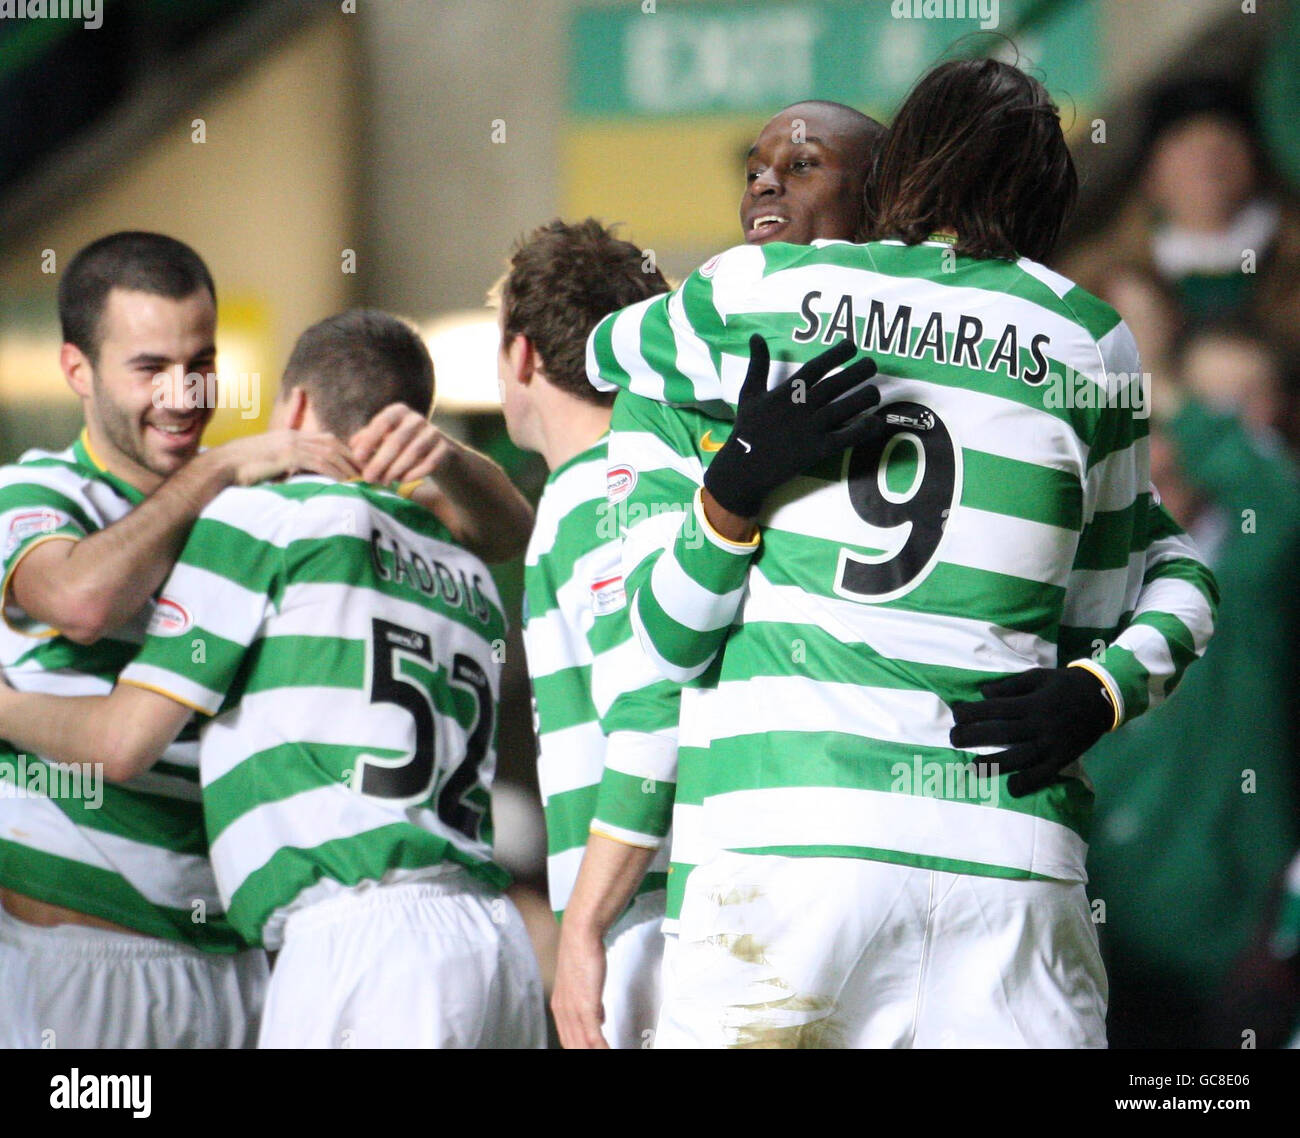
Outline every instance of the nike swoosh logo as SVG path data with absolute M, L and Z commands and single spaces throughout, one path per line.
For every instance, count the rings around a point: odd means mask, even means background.
M 725 444 L 713 440 L 711 436 L 711 429 L 704 433 L 700 440 L 700 444 L 701 450 L 709 453 L 720 451 Z

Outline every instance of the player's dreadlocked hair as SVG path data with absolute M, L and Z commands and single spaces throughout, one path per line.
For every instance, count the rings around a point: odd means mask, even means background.
M 650 255 L 621 238 L 592 218 L 571 225 L 555 219 L 537 229 L 519 244 L 510 259 L 509 269 L 497 286 L 506 342 L 523 333 L 534 344 L 550 382 L 576 398 L 599 405 L 611 405 L 615 394 L 597 392 L 587 381 L 585 359 L 587 337 L 604 315 L 670 289 Z
M 1040 261 L 1049 257 L 1077 194 L 1077 174 L 1061 129 L 1058 112 L 1041 83 L 1014 67 L 993 59 L 944 62 L 921 79 L 901 107 L 886 138 L 874 179 L 877 208 L 874 235 L 916 244 L 945 227 L 957 231 L 956 252 L 975 257 L 1013 260 L 1022 255 Z
M 63 339 L 79 348 L 93 363 L 97 363 L 102 332 L 100 324 L 108 294 L 113 288 L 141 292 L 179 301 L 204 288 L 216 302 L 216 290 L 207 266 L 191 247 L 166 235 L 140 231 L 123 231 L 101 237 L 78 252 L 67 267 L 58 285 L 58 307 Z
M 281 383 L 281 397 L 297 386 L 309 390 L 321 427 L 346 440 L 386 406 L 397 401 L 427 416 L 433 401 L 434 375 L 431 358 L 421 336 L 407 321 L 380 310 L 353 309 L 317 322 L 300 335 L 289 358 Z

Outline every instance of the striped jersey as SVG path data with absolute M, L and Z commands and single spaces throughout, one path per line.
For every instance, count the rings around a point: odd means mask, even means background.
M 180 941 L 208 951 L 229 952 L 245 947 L 223 914 L 209 860 L 201 808 L 196 735 L 189 725 L 153 769 L 123 784 L 107 784 L 99 774 L 74 765 L 51 764 L 0 741 L 0 884 L 19 893 L 119 924 L 158 938 Z M 107 471 L 90 450 L 85 435 L 59 454 L 33 450 L 0 471 L 0 538 L 3 542 L 3 627 L 0 631 L 0 654 L 6 680 L 17 689 L 65 696 L 106 695 L 144 637 L 153 606 L 91 645 L 79 645 L 29 617 L 15 605 L 8 586 L 16 567 L 34 547 L 49 540 L 79 540 L 117 522 L 144 499 L 142 493 Z
M 650 547 L 649 565 L 625 564 L 638 637 L 663 674 L 683 682 L 702 675 L 726 641 L 708 697 L 709 743 L 690 780 L 700 801 L 702 846 L 748 852 L 869 857 L 960 872 L 1082 880 L 1091 792 L 1082 769 L 1027 798 L 1011 799 L 1001 778 L 978 778 L 969 753 L 950 748 L 951 702 L 980 698 L 979 683 L 1018 671 L 1085 659 L 1127 719 L 1163 699 L 1207 644 L 1216 600 L 1213 579 L 1150 488 L 1143 386 L 1134 340 L 1113 310 L 1040 264 L 959 258 L 944 244 L 818 242 L 813 246 L 741 247 L 714 258 L 671 295 L 626 308 L 598 325 L 587 346 L 594 384 L 730 418 L 748 366 L 748 336 L 760 332 L 773 351 L 772 385 L 832 343 L 848 336 L 878 362 L 884 436 L 822 463 L 772 493 L 760 518 L 763 542 L 757 550 L 725 543 L 705 523 L 697 500 L 674 532 L 628 542 L 629 552 Z M 691 458 L 714 444 L 683 417 L 666 415 L 637 435 L 641 456 L 610 443 L 635 471 L 651 464 L 690 472 Z
M 615 401 L 609 438 L 609 509 L 622 537 L 621 562 L 630 596 L 642 591 L 662 545 L 670 544 L 681 526 L 697 537 L 708 535 L 693 512 L 692 499 L 712 458 L 729 436 L 733 425 L 691 409 L 680 409 L 622 392 Z M 623 786 L 622 804 L 627 828 L 670 835 L 670 862 L 667 875 L 665 931 L 675 932 L 687 876 L 694 866 L 708 860 L 714 851 L 705 844 L 700 819 L 702 803 L 697 776 L 706 763 L 712 731 L 707 706 L 717 662 L 703 674 L 680 683 L 663 676 L 634 636 L 629 639 L 617 671 L 624 677 L 620 699 L 631 708 L 662 707 L 661 715 L 677 724 L 677 749 L 662 756 L 657 775 L 659 802 L 635 794 L 635 786 Z M 629 625 L 637 621 L 636 609 L 629 604 L 622 612 Z M 659 444 L 661 437 L 672 437 L 681 445 L 678 451 Z M 665 818 L 651 808 L 671 802 L 671 814 Z M 602 792 L 610 791 L 608 775 Z
M 665 764 L 675 764 L 676 706 L 672 684 L 657 676 L 633 639 L 625 602 L 617 521 L 608 510 L 606 442 L 605 438 L 556 467 L 544 486 L 525 560 L 525 616 L 523 633 L 532 687 L 540 782 L 548 835 L 548 886 L 552 908 L 560 919 L 569 901 L 590 830 L 662 852 L 641 883 L 638 895 L 664 888 L 672 778 L 661 784 Z
M 428 877 L 444 863 L 458 863 L 495 886 L 509 879 L 491 860 L 490 785 L 495 763 L 497 710 L 506 621 L 493 582 L 481 561 L 458 546 L 432 514 L 386 489 L 302 475 L 287 481 L 225 490 L 202 512 L 161 595 L 149 635 L 120 680 L 155 690 L 204 714 L 199 747 L 204 812 L 216 881 L 234 927 L 251 944 L 277 948 L 289 913 L 355 885 Z

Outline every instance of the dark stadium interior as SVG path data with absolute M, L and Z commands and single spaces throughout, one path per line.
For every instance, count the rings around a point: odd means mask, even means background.
M 1216 636 L 1174 700 L 1089 751 L 1088 771 L 1098 793 L 1087 869 L 1110 987 L 1109 1033 L 1112 1048 L 1300 1047 L 1300 727 L 1294 694 L 1300 636 L 1300 0 L 1245 6 L 1237 0 L 1003 0 L 996 34 L 981 34 L 977 21 L 898 21 L 887 3 L 803 0 L 779 6 L 780 34 L 803 50 L 774 49 L 763 0 L 661 2 L 652 23 L 616 0 L 201 0 L 103 0 L 101 29 L 70 19 L 0 19 L 0 462 L 34 447 L 62 449 L 76 436 L 81 410 L 61 377 L 55 286 L 74 252 L 113 229 L 156 229 L 194 245 L 219 281 L 221 367 L 255 377 L 256 403 L 221 407 L 204 439 L 210 445 L 263 430 L 293 340 L 313 320 L 356 304 L 382 308 L 413 319 L 429 345 L 437 374 L 436 425 L 488 454 L 535 503 L 548 471 L 505 435 L 495 368 L 497 323 L 484 301 L 517 238 L 553 216 L 619 222 L 675 284 L 710 255 L 735 244 L 744 152 L 766 117 L 797 97 L 839 99 L 888 122 L 913 81 L 945 52 L 1018 60 L 1056 99 L 1081 182 L 1078 205 L 1050 265 L 1115 307 L 1134 333 L 1151 384 L 1153 480 L 1165 504 L 1197 542 L 1223 593 Z M 558 937 L 546 898 L 546 850 L 521 623 L 523 557 L 492 568 L 510 620 L 500 705 L 495 836 L 549 988 Z

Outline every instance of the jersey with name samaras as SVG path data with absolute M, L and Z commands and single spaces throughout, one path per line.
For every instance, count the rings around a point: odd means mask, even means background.
M 108 784 L 97 771 L 45 761 L 0 741 L 0 884 L 21 894 L 119 924 L 151 936 L 183 942 L 208 951 L 228 952 L 245 947 L 223 914 L 209 860 L 201 810 L 196 736 L 190 725 L 152 770 L 124 784 Z M 30 451 L 0 471 L 0 540 L 4 541 L 3 627 L 0 631 L 0 655 L 6 681 L 19 690 L 70 696 L 107 694 L 144 637 L 154 605 L 91 645 L 78 644 L 26 615 L 14 602 L 10 582 L 22 559 L 44 541 L 84 539 L 124 517 L 144 495 L 108 472 L 90 451 L 84 434 L 73 446 L 59 453 Z
M 588 353 L 594 383 L 731 417 L 747 369 L 749 335 L 762 333 L 772 349 L 772 385 L 828 345 L 848 337 L 879 363 L 881 437 L 808 470 L 771 494 L 761 517 L 762 543 L 756 554 L 722 542 L 700 525 L 680 528 L 631 600 L 642 642 L 666 674 L 684 680 L 701 673 L 722 646 L 721 666 L 709 702 L 712 738 L 704 768 L 688 779 L 702 801 L 702 846 L 754 852 L 859 856 L 974 873 L 1082 880 L 1091 791 L 1079 767 L 1039 793 L 1013 800 L 1000 777 L 978 777 L 969 753 L 950 747 L 951 702 L 978 699 L 983 680 L 1085 657 L 1126 718 L 1170 692 L 1211 634 L 1214 580 L 1151 496 L 1144 396 L 1133 338 L 1113 310 L 1038 263 L 969 259 L 940 243 L 826 244 L 735 249 L 709 262 L 670 296 L 627 308 L 596 327 Z M 1133 614 L 1144 585 L 1148 610 Z
M 675 751 L 676 700 L 658 698 L 658 690 L 673 687 L 652 669 L 633 640 L 626 614 L 617 522 L 607 503 L 607 451 L 604 437 L 551 472 L 538 505 L 536 521 L 525 559 L 525 616 L 523 633 L 531 681 L 538 748 L 538 770 L 548 833 L 548 886 L 552 909 L 560 919 L 569 901 L 605 781 L 611 785 L 615 803 L 631 802 L 626 817 L 609 808 L 597 829 L 620 840 L 662 850 L 638 887 L 638 895 L 664 890 L 668 848 L 664 838 L 672 793 L 657 786 L 653 794 L 646 792 L 648 756 Z M 641 812 L 648 808 L 663 817 L 644 823 Z
M 209 716 L 199 732 L 203 804 L 216 879 L 234 927 L 251 943 L 277 948 L 288 914 L 355 885 L 425 877 L 453 861 L 495 885 L 509 880 L 491 860 L 490 785 L 494 769 L 504 615 L 490 574 L 479 560 L 458 546 L 432 514 L 386 489 L 301 476 L 286 482 L 225 490 L 202 512 L 162 593 L 155 627 L 121 681 L 156 690 Z

